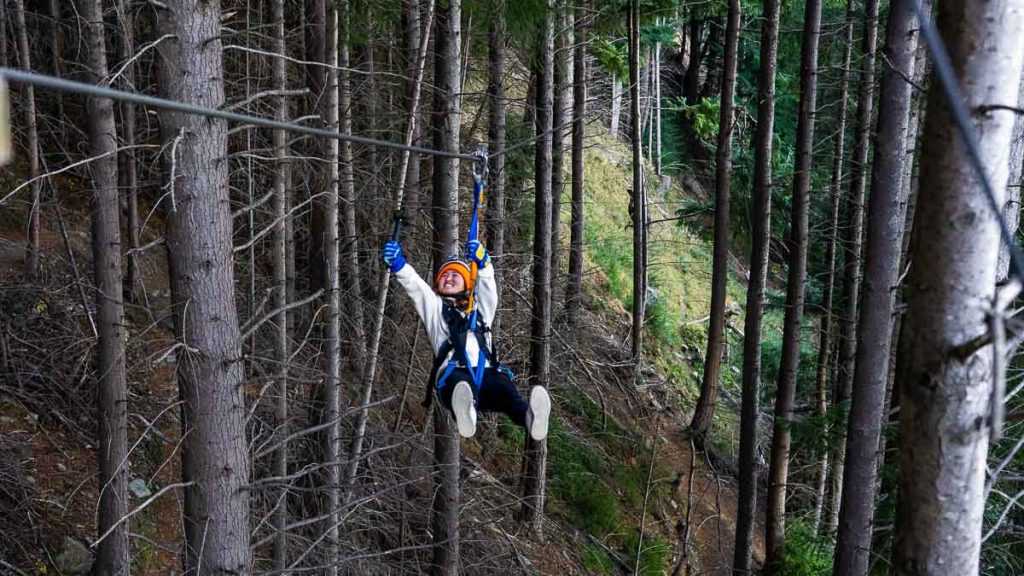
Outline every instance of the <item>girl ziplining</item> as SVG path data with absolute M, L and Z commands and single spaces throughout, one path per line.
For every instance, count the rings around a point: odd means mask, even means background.
M 429 375 L 424 406 L 428 405 L 435 394 L 454 416 L 461 436 L 472 437 L 476 431 L 477 411 L 505 413 L 516 424 L 524 427 L 535 441 L 546 438 L 551 405 L 549 396 L 544 386 L 534 386 L 526 403 L 515 386 L 513 373 L 498 361 L 490 328 L 497 310 L 498 296 L 494 269 L 486 249 L 478 239 L 479 211 L 483 195 L 483 173 L 474 169 L 474 204 L 468 239 L 465 248 L 466 260 L 453 255 L 438 266 L 433 288 L 407 263 L 398 239 L 398 225 L 383 249 L 382 258 L 412 300 L 431 342 L 436 357 Z M 477 166 L 486 166 L 486 157 L 476 157 Z
M 472 438 L 476 429 L 477 411 L 505 413 L 516 424 L 525 427 L 533 439 L 542 441 L 547 435 L 550 401 L 547 391 L 541 386 L 533 386 L 527 403 L 517 390 L 511 371 L 499 363 L 494 353 L 493 340 L 489 326 L 494 319 L 498 301 L 494 270 L 484 246 L 477 240 L 470 240 L 466 246 L 467 258 L 479 267 L 475 288 L 477 297 L 473 308 L 469 309 L 470 264 L 457 257 L 451 257 L 439 267 L 432 289 L 404 258 L 400 244 L 393 240 L 385 244 L 382 257 L 411 299 L 430 339 L 435 355 L 425 405 L 435 393 L 455 417 L 460 435 Z M 477 315 L 475 328 L 471 326 L 472 315 Z

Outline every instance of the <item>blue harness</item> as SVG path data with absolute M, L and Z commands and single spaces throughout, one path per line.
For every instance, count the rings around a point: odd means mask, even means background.
M 513 378 L 512 372 L 500 364 L 492 347 L 488 345 L 488 334 L 492 331 L 482 319 L 476 318 L 476 309 L 468 317 L 464 316 L 453 306 L 445 302 L 442 309 L 442 316 L 448 328 L 449 337 L 438 351 L 428 377 L 424 406 L 430 405 L 435 388 L 438 393 L 449 384 L 448 378 L 456 368 L 463 368 L 471 374 L 476 393 L 474 396 L 478 399 L 487 364 Z M 466 348 L 467 337 L 471 332 L 475 335 L 479 346 L 479 354 L 475 367 Z M 444 369 L 435 381 L 434 377 L 443 365 Z

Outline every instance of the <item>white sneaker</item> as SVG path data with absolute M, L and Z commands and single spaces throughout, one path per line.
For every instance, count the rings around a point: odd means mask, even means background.
M 454 389 L 451 402 L 452 408 L 460 435 L 468 438 L 474 436 L 476 429 L 477 416 L 474 404 L 474 399 L 471 387 L 466 381 L 461 381 L 456 384 Z
M 545 439 L 548 432 L 548 424 L 551 407 L 550 397 L 545 388 L 541 386 L 534 386 L 531 390 L 529 400 L 529 411 L 527 415 L 527 425 L 531 438 L 538 441 Z

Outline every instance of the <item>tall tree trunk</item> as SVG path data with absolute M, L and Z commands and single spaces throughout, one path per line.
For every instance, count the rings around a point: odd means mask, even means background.
M 781 358 L 776 396 L 768 483 L 766 533 L 766 565 L 770 574 L 776 572 L 783 557 L 785 541 L 786 499 L 791 440 L 790 426 L 792 421 L 800 360 L 801 341 L 801 329 L 805 299 L 804 287 L 807 275 L 809 191 L 813 157 L 818 57 L 822 7 L 820 0 L 806 0 L 801 55 L 801 86 L 790 227 L 787 247 L 789 255 L 786 306 Z
M 326 513 L 323 525 L 327 543 L 323 555 L 326 564 L 334 562 L 339 554 L 339 514 L 341 479 L 341 381 L 340 294 L 339 271 L 340 266 L 339 243 L 339 140 L 331 139 L 323 142 L 325 170 L 324 195 L 314 205 L 314 212 L 322 213 L 322 268 L 324 272 L 325 305 L 324 354 L 325 372 L 321 421 L 329 424 L 321 438 L 322 457 L 326 468 L 323 505 Z M 339 131 L 339 82 L 338 71 L 339 35 L 338 29 L 339 17 L 337 3 L 326 2 L 324 26 L 326 76 L 325 93 L 319 101 L 321 117 L 329 130 L 335 132 Z M 331 566 L 325 572 L 329 575 L 338 574 L 337 566 Z
M 551 186 L 553 135 L 551 131 L 553 119 L 554 83 L 554 32 L 556 15 L 554 0 L 546 0 L 545 22 L 541 37 L 541 52 L 536 111 L 536 126 L 537 142 L 535 156 L 535 217 L 533 263 L 533 289 L 530 349 L 530 384 L 548 388 L 550 382 L 550 334 L 552 322 L 551 218 L 552 192 Z M 536 441 L 527 434 L 523 460 L 523 500 L 521 515 L 523 522 L 536 538 L 542 538 L 542 514 L 544 509 L 547 450 L 546 440 Z
M 683 93 L 687 105 L 695 105 L 700 99 L 700 71 L 702 63 L 702 40 L 704 21 L 696 16 L 692 7 L 688 35 L 690 43 L 690 56 L 683 81 Z
M 991 346 L 973 344 L 990 333 L 986 315 L 992 306 L 999 245 L 998 224 L 973 168 L 941 89 L 930 90 L 920 174 L 920 200 L 915 217 L 914 264 L 910 277 L 906 326 L 909 336 L 907 361 L 897 378 L 901 392 L 900 482 L 893 564 L 898 575 L 978 574 L 979 568 L 993 367 Z M 993 102 L 1017 102 L 1024 50 L 1024 3 L 1018 0 L 982 3 L 964 1 L 939 3 L 939 33 L 946 40 L 953 68 L 965 92 L 963 104 L 969 111 Z M 999 204 L 1004 200 L 1013 117 L 1011 112 L 998 110 L 970 116 L 979 149 Z
M 273 281 L 273 308 L 280 311 L 275 320 L 273 332 L 276 375 L 275 428 L 278 445 L 273 457 L 272 476 L 283 478 L 288 475 L 288 445 L 287 441 L 289 416 L 288 381 L 289 343 L 289 315 L 285 308 L 288 302 L 287 255 L 288 234 L 289 228 L 287 221 L 287 186 L 289 169 L 287 135 L 284 130 L 274 130 L 272 135 L 275 166 L 273 173 L 273 212 L 275 220 L 272 251 Z M 273 87 L 281 94 L 275 98 L 275 119 L 280 122 L 288 121 L 287 99 L 284 95 L 287 77 L 284 8 L 284 0 L 272 0 L 273 51 L 279 56 L 273 59 L 272 69 Z M 275 570 L 285 571 L 288 563 L 288 486 L 281 486 L 276 496 L 273 524 L 275 532 L 273 547 L 273 565 Z
M 570 235 L 569 278 L 566 290 L 566 315 L 569 326 L 574 326 L 581 305 L 583 266 L 584 224 L 584 178 L 585 172 L 584 159 L 585 121 L 587 90 L 587 66 L 586 43 L 588 32 L 586 21 L 588 14 L 579 7 L 574 15 L 575 41 L 573 52 L 573 110 L 571 154 L 571 214 Z
M 1021 186 L 1024 182 L 1024 115 L 1018 114 L 1015 118 L 1010 147 L 1010 154 L 1008 163 L 1009 171 L 1003 214 L 1011 233 L 1016 234 L 1020 222 L 1021 206 Z M 1010 266 L 1009 249 L 1005 242 L 1001 241 L 999 255 L 996 278 L 997 282 L 1004 281 L 1008 276 Z M 1022 96 L 1018 96 L 1018 108 L 1024 103 L 1024 75 L 1020 82 L 1021 88 L 1019 92 Z
M 26 144 L 28 148 L 29 166 L 29 178 L 34 181 L 30 186 L 30 207 L 26 248 L 26 271 L 29 276 L 38 275 L 40 262 L 40 223 L 41 201 L 41 181 L 35 179 L 39 174 L 39 144 L 35 98 L 33 85 L 23 84 L 25 102 L 24 109 L 26 128 Z M 17 49 L 20 65 L 23 70 L 32 71 L 31 59 L 26 26 L 24 0 L 14 0 L 14 22 L 17 39 Z
M 761 373 L 760 345 L 770 237 L 772 136 L 773 132 L 775 88 L 780 0 L 764 0 L 762 14 L 760 69 L 758 79 L 758 120 L 753 143 L 755 160 L 752 221 L 752 240 L 750 278 L 747 294 L 744 338 L 739 469 L 739 488 L 733 573 L 745 574 L 750 572 L 757 490 L 756 485 L 756 458 L 758 439 L 758 401 Z
M 326 60 L 327 42 L 325 36 L 326 7 L 325 0 L 305 0 L 304 9 L 305 24 L 304 29 L 305 58 L 307 62 L 303 67 L 304 78 L 308 92 L 307 105 L 320 116 L 320 121 L 326 123 L 324 113 L 327 85 L 327 69 L 323 64 Z M 315 205 L 310 215 L 308 253 L 310 289 L 314 291 L 326 287 L 326 271 L 322 265 L 324 258 L 324 221 L 322 196 L 321 201 Z M 318 166 L 319 170 L 315 170 L 307 176 L 310 182 L 311 195 L 325 193 L 328 186 L 326 171 L 327 166 Z M 328 144 L 326 140 L 318 139 L 311 143 L 310 155 L 316 157 L 326 158 Z
M 7 32 L 9 17 L 8 10 L 8 6 L 6 2 L 0 2 L 0 66 L 5 67 L 9 67 L 8 52 L 8 45 L 7 47 L 8 37 Z
M 654 87 L 652 91 L 653 98 L 651 110 L 653 117 L 654 149 L 651 153 L 655 172 L 660 178 L 662 175 L 662 130 L 661 107 L 661 56 L 662 52 L 661 43 L 656 43 L 654 50 L 653 77 Z M 658 23 L 661 24 L 660 18 Z
M 248 485 L 250 472 L 245 431 L 246 418 L 239 330 L 234 294 L 233 249 L 227 163 L 227 123 L 187 114 L 161 112 L 161 124 L 168 151 L 175 147 L 177 155 L 165 159 L 173 201 L 168 210 L 166 232 L 171 274 L 171 292 L 176 336 L 182 349 L 177 373 L 183 404 L 183 479 L 193 484 L 185 490 L 185 570 L 216 574 L 251 573 L 251 565 Z M 175 36 L 158 44 L 159 79 L 164 98 L 217 109 L 224 105 L 224 75 L 220 26 L 221 10 L 219 1 L 169 0 L 158 14 L 159 32 Z
M 534 62 L 529 64 L 530 74 L 528 82 L 524 105 L 523 122 L 525 126 L 533 126 L 537 122 L 535 117 L 538 85 L 538 71 L 539 65 Z M 534 56 L 538 57 L 536 50 Z
M 62 65 L 63 59 L 61 52 L 61 0 L 49 0 L 49 7 L 51 20 L 50 33 L 50 56 L 53 75 L 57 77 L 64 77 Z M 65 130 L 65 122 L 67 118 L 64 105 L 64 94 L 57 91 L 54 95 L 56 100 L 58 124 L 59 124 L 58 134 L 63 137 Z
M 119 521 L 127 513 L 129 504 L 127 487 L 129 474 L 127 426 L 127 397 L 123 309 L 117 157 L 114 153 L 117 143 L 113 102 L 109 99 L 90 98 L 87 103 L 90 154 L 98 159 L 91 164 L 93 186 L 92 217 L 92 237 L 96 291 L 96 322 L 98 334 L 97 358 L 99 425 L 98 454 L 101 490 L 97 519 L 97 534 L 113 530 L 99 545 L 94 573 L 103 576 L 127 575 L 130 567 L 130 547 L 127 524 Z M 89 0 L 79 5 L 85 19 L 88 68 L 91 82 L 98 84 L 105 80 L 108 73 L 101 0 Z
M 645 303 L 645 291 L 644 242 L 646 198 L 644 187 L 640 114 L 640 79 L 639 0 L 630 0 L 629 42 L 630 100 L 630 138 L 632 149 L 632 184 L 633 268 L 631 357 L 638 373 L 641 365 Z
M 344 262 L 348 293 L 345 299 L 347 303 L 348 326 L 351 333 L 353 354 L 352 363 L 360 376 L 365 372 L 367 340 L 362 292 L 361 274 L 359 259 L 359 237 L 356 224 L 355 181 L 352 143 L 344 140 L 340 145 L 340 188 L 344 235 L 343 245 L 347 247 Z M 353 107 L 349 41 L 351 25 L 350 5 L 346 0 L 343 12 L 339 17 L 344 19 L 342 30 L 343 37 L 339 47 L 340 75 L 340 128 L 342 133 L 353 134 Z M 375 152 L 369 160 L 374 170 L 371 180 L 375 182 L 379 176 Z M 371 83 L 371 119 L 375 109 L 372 103 L 378 96 Z M 373 186 L 367 192 L 370 198 L 378 198 L 377 187 Z M 376 151 L 377 147 L 371 146 L 371 151 Z
M 611 105 L 609 129 L 609 133 L 613 138 L 618 137 L 621 113 L 622 97 L 623 88 L 622 81 L 618 76 L 612 73 L 611 84 Z
M 899 390 L 895 380 L 899 369 L 906 361 L 906 342 L 910 336 L 904 329 L 903 317 L 906 310 L 905 279 L 894 288 L 896 299 L 891 341 L 886 398 L 887 402 L 882 413 L 889 427 L 896 431 L 895 442 L 889 443 L 886 433 L 881 435 L 878 450 L 879 458 L 876 502 L 895 498 L 898 482 L 898 441 L 899 403 Z M 918 134 L 922 132 L 926 99 L 923 92 L 915 89 L 907 128 L 905 156 L 900 185 L 907 201 L 906 206 L 900 258 L 900 274 L 905 276 L 909 270 L 910 254 L 913 232 L 913 222 L 918 194 L 918 173 L 917 168 Z M 927 44 L 919 39 L 912 78 L 916 86 L 925 86 L 929 64 Z M 879 537 L 873 537 L 872 550 L 883 558 L 892 539 L 892 532 Z M 895 474 L 881 474 L 887 462 L 895 469 Z M 928 2 L 926 11 L 930 13 L 932 8 Z
M 721 100 L 716 158 L 714 244 L 711 304 L 707 345 L 701 389 L 690 426 L 691 431 L 698 445 L 702 445 L 710 429 L 717 399 L 720 376 L 722 353 L 725 341 L 724 327 L 730 231 L 730 193 L 732 162 L 732 134 L 735 124 L 735 97 L 741 10 L 740 0 L 730 0 L 729 6 L 721 92 Z
M 833 535 L 837 529 L 842 497 L 842 488 L 845 465 L 845 441 L 849 409 L 848 403 L 852 390 L 857 339 L 857 324 L 860 284 L 864 205 L 871 131 L 878 22 L 878 0 L 867 0 L 865 5 L 863 51 L 857 109 L 857 116 L 851 170 L 851 181 L 844 224 L 845 234 L 842 244 L 845 249 L 843 272 L 844 313 L 841 318 L 838 360 L 838 381 L 835 385 L 833 404 L 839 412 L 837 436 L 838 442 L 832 457 L 832 499 L 827 532 Z
M 320 460 L 324 467 L 319 479 L 321 498 L 319 504 L 323 520 L 320 524 L 324 543 L 320 557 L 326 565 L 335 561 L 338 549 L 338 509 L 340 501 L 340 429 L 339 418 L 341 410 L 340 383 L 340 322 L 338 212 L 339 184 L 339 142 L 333 139 L 317 139 L 314 155 L 322 159 L 321 170 L 312 176 L 312 192 L 317 195 L 313 203 L 310 244 L 312 287 L 323 289 L 324 318 L 322 327 L 324 374 L 323 382 L 317 393 L 315 419 L 325 427 L 319 435 Z M 323 0 L 306 0 L 306 57 L 311 63 L 305 66 L 306 81 L 311 93 L 311 99 L 326 129 L 336 132 L 339 128 L 338 59 L 338 29 L 337 10 L 333 2 L 329 4 Z M 337 566 L 332 566 L 326 573 L 337 574 Z
M 138 209 L 138 177 L 135 150 L 135 104 L 123 101 L 120 106 L 123 139 L 125 150 L 120 153 L 119 175 L 121 188 L 124 192 L 129 238 L 129 251 L 127 257 L 127 275 L 125 279 L 124 294 L 135 302 L 143 288 L 138 261 L 138 251 L 141 245 L 141 225 Z M 118 47 L 118 59 L 127 64 L 134 53 L 134 20 L 131 0 L 118 0 L 118 11 L 120 18 L 122 33 Z M 134 85 L 134 65 L 129 63 L 124 68 L 120 85 L 123 89 L 132 90 Z
M 565 141 L 567 130 L 562 125 L 566 123 L 569 94 L 571 30 L 567 26 L 566 8 L 560 6 L 557 10 L 553 84 L 552 145 L 551 185 L 552 191 L 551 244 L 551 271 L 552 293 L 554 293 L 560 269 L 561 261 L 560 254 L 561 250 L 560 219 L 565 178 L 564 173 Z
M 493 13 L 488 36 L 488 81 L 487 102 L 489 117 L 488 129 L 489 151 L 491 155 L 489 162 L 489 197 L 487 218 L 486 222 L 488 247 L 496 261 L 495 271 L 501 269 L 500 262 L 504 255 L 505 233 L 505 162 L 504 151 L 506 138 L 505 63 L 505 37 L 504 0 L 495 0 L 493 4 Z
M 819 328 L 819 344 L 815 383 L 817 416 L 824 422 L 827 413 L 828 402 L 827 393 L 827 376 L 833 353 L 834 319 L 833 308 L 836 271 L 836 256 L 839 228 L 839 220 L 848 109 L 849 74 L 852 58 L 854 19 L 854 0 L 848 0 L 844 33 L 844 53 L 840 75 L 839 109 L 834 140 L 833 159 L 829 189 L 830 206 L 825 260 L 827 272 L 823 290 L 823 313 Z M 819 456 L 812 524 L 813 531 L 817 533 L 827 500 L 827 483 L 831 449 L 825 448 Z
M 421 14 L 421 7 L 420 0 L 404 0 L 405 24 L 406 28 L 405 41 L 406 73 L 409 79 L 406 89 L 408 109 L 412 109 L 412 95 L 416 89 L 414 85 L 420 69 L 419 62 L 420 45 L 422 34 L 427 33 L 434 22 L 429 16 L 424 25 L 424 20 Z M 405 216 L 407 224 L 415 224 L 421 201 L 420 178 L 420 156 L 412 155 L 406 168 L 405 191 Z M 411 141 L 415 145 L 419 145 L 422 134 L 422 122 L 418 120 L 415 124 Z
M 882 77 L 879 95 L 879 114 L 867 218 L 864 289 L 857 329 L 858 341 L 846 448 L 846 461 L 834 571 L 835 575 L 858 575 L 867 574 L 875 494 L 877 458 L 887 386 L 893 318 L 894 289 L 898 280 L 906 202 L 902 179 L 905 157 L 907 125 L 912 104 L 911 85 L 904 80 L 912 76 L 917 44 L 917 20 L 913 13 L 913 0 L 893 0 L 886 32 L 885 55 L 886 65 Z
M 438 401 L 433 412 L 434 428 L 435 493 L 432 516 L 433 549 L 432 570 L 434 574 L 453 575 L 458 571 L 460 540 L 458 520 L 460 508 L 459 475 L 459 439 L 448 410 L 442 409 Z M 434 81 L 437 87 L 432 121 L 435 149 L 453 152 L 459 151 L 460 103 L 461 0 L 449 0 L 438 4 L 436 12 L 435 75 Z M 434 262 L 439 263 L 448 255 L 457 253 L 458 237 L 458 190 L 459 160 L 435 155 L 433 169 Z

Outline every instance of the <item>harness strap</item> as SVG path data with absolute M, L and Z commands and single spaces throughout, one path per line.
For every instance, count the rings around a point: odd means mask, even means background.
M 493 350 L 488 342 L 489 327 L 481 321 L 473 323 L 476 318 L 475 310 L 468 319 L 446 302 L 441 313 L 449 330 L 449 337 L 439 349 L 429 374 L 422 405 L 426 407 L 431 404 L 434 392 L 442 390 L 448 383 L 447 379 L 461 363 L 469 373 L 477 393 L 474 397 L 479 397 L 488 362 L 495 369 L 502 369 Z M 466 348 L 468 336 L 471 331 L 476 336 L 479 352 L 475 367 Z M 447 360 L 447 365 L 439 377 L 434 379 Z

